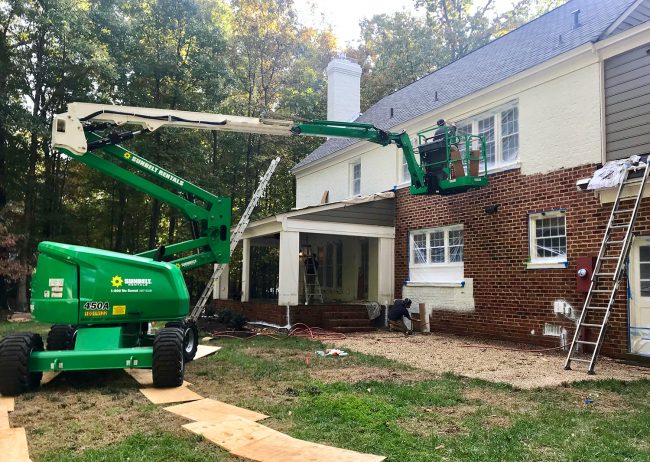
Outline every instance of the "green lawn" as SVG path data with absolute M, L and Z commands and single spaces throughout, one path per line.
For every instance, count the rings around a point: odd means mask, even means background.
M 383 358 L 353 353 L 347 358 L 319 358 L 313 352 L 324 347 L 318 343 L 294 338 L 279 340 L 260 338 L 251 340 L 218 340 L 223 349 L 213 356 L 189 364 L 186 377 L 200 394 L 271 415 L 265 424 L 299 438 L 364 452 L 385 455 L 390 462 L 450 460 L 483 461 L 575 460 L 650 461 L 650 381 L 627 383 L 613 381 L 585 382 L 565 387 L 528 391 L 447 374 L 435 377 Z M 39 391 L 18 398 L 10 423 L 27 427 L 31 453 L 35 461 L 240 461 L 179 427 L 185 421 L 149 403 L 138 391 L 137 384 L 121 371 L 86 374 L 65 374 Z M 14 325 L 0 324 L 0 334 L 16 330 Z M 594 404 L 583 403 L 588 396 Z

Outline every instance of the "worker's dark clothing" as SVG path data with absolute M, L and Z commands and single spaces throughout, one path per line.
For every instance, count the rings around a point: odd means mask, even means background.
M 389 310 L 388 317 L 388 321 L 398 321 L 405 317 L 410 320 L 411 320 L 410 314 L 403 301 L 401 300 L 396 300 L 394 306 Z
M 403 320 L 404 319 L 401 319 L 396 321 L 390 320 L 389 319 L 388 326 L 390 331 L 397 331 L 405 333 L 405 334 L 409 332 Z

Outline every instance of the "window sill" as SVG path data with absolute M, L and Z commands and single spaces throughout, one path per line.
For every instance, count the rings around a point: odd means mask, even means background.
M 522 162 L 518 161 L 517 162 L 499 165 L 499 166 L 488 168 L 488 175 L 495 173 L 497 173 L 519 168 L 521 167 L 521 163 Z M 481 169 L 478 173 L 482 175 L 485 171 Z
M 547 262 L 526 262 L 526 269 L 564 269 L 568 268 L 568 261 L 560 261 L 554 262 L 551 261 Z
M 446 282 L 442 281 L 438 282 L 426 282 L 406 281 L 405 285 L 409 287 L 457 287 L 461 288 L 465 286 L 465 281 L 452 281 Z
M 413 263 L 410 265 L 410 269 L 435 269 L 456 268 L 460 268 L 464 267 L 464 262 L 454 262 L 452 263 Z

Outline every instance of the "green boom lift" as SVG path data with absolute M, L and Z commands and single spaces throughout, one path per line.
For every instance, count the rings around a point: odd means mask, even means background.
M 355 138 L 383 145 L 395 144 L 402 149 L 411 175 L 411 194 L 443 194 L 486 185 L 487 176 L 476 169 L 477 162 L 485 160 L 484 142 L 465 135 L 444 131 L 444 143 L 420 133 L 422 160 L 418 163 L 409 137 L 405 132 L 393 133 L 378 128 L 371 124 L 324 121 L 300 122 L 133 107 L 71 103 L 67 112 L 55 116 L 52 129 L 53 146 L 61 152 L 180 211 L 192 223 L 193 239 L 133 255 L 53 242 L 40 242 L 36 269 L 32 282 L 31 308 L 35 319 L 52 324 L 45 347 L 40 335 L 31 333 L 8 335 L 0 340 L 0 394 L 15 395 L 37 387 L 44 371 L 68 371 L 134 368 L 152 369 L 154 385 L 160 387 L 179 386 L 183 381 L 185 363 L 194 357 L 198 332 L 189 312 L 189 295 L 181 272 L 203 265 L 228 262 L 230 257 L 231 202 L 229 198 L 214 195 L 124 148 L 119 143 L 164 126 L 275 135 Z M 148 325 L 156 320 L 167 324 L 154 335 L 149 333 Z M 117 131 L 121 126 L 139 129 Z M 459 146 L 464 149 L 450 149 L 451 145 Z

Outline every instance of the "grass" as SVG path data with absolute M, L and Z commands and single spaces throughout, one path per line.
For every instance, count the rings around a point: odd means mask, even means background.
M 647 399 L 650 380 L 628 383 L 616 381 L 583 382 L 568 386 L 536 390 L 516 390 L 509 386 L 447 374 L 435 376 L 380 357 L 353 353 L 345 358 L 324 358 L 313 355 L 324 345 L 299 338 L 279 340 L 260 338 L 245 341 L 230 339 L 218 340 L 222 348 L 216 355 L 188 364 L 186 377 L 200 394 L 271 415 L 265 424 L 296 437 L 349 449 L 383 455 L 391 462 L 458 461 L 519 461 L 538 460 L 561 461 L 650 461 L 650 403 Z M 64 374 L 41 390 L 19 397 L 10 423 L 27 427 L 31 453 L 34 461 L 140 461 L 177 460 L 226 462 L 240 460 L 180 428 L 185 421 L 149 403 L 138 391 L 137 384 L 120 371 L 87 374 Z M 2 322 L 0 333 L 15 330 Z M 588 396 L 594 404 L 584 404 Z

